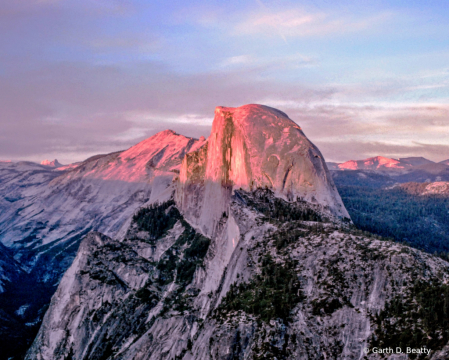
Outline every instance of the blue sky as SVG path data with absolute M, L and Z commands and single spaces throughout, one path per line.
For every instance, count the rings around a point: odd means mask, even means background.
M 424 156 L 437 162 L 449 158 L 449 6 L 446 1 L 260 1 L 124 1 L 0 0 L 0 159 L 39 161 L 44 158 L 57 158 L 64 163 L 81 160 L 91 155 L 124 149 L 161 130 L 169 128 L 189 136 L 209 136 L 215 105 L 238 106 L 248 103 L 260 103 L 275 107 L 285 112 L 304 129 L 305 133 L 320 149 L 327 161 L 342 161 L 380 155 L 393 157 Z

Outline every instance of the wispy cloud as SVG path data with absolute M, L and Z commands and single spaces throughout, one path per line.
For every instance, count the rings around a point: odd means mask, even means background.
M 176 18 L 177 22 L 189 23 L 210 29 L 218 29 L 236 37 L 259 35 L 266 37 L 281 37 L 286 44 L 290 39 L 331 36 L 332 37 L 367 31 L 367 30 L 380 32 L 386 24 L 393 24 L 399 20 L 393 11 L 389 10 L 378 11 L 373 14 L 351 14 L 350 12 L 333 9 L 319 11 L 307 9 L 300 5 L 282 5 L 278 3 L 269 5 L 259 0 L 255 0 L 259 6 L 242 9 L 238 12 L 226 12 L 222 8 L 198 7 L 183 9 Z
M 209 136 L 215 105 L 238 106 L 248 103 L 262 103 L 284 111 L 303 128 L 307 136 L 320 147 L 326 159 L 341 161 L 358 156 L 383 154 L 394 146 L 402 148 L 390 156 L 416 154 L 420 151 L 435 160 L 449 159 L 449 153 L 440 152 L 446 148 L 449 129 L 449 103 L 429 103 L 370 101 L 365 98 L 374 99 L 370 89 L 359 88 L 359 101 L 347 101 L 345 86 L 322 87 L 284 82 L 273 79 L 260 79 L 258 73 L 236 69 L 225 72 L 183 75 L 157 63 L 146 63 L 123 66 L 104 66 L 81 63 L 66 63 L 9 75 L 0 85 L 0 152 L 1 158 L 38 160 L 45 157 L 56 157 L 61 161 L 79 160 L 90 155 L 124 149 L 157 132 L 169 128 L 188 136 Z
M 220 64 L 221 67 L 229 67 L 253 64 L 257 61 L 253 56 L 247 55 L 240 55 L 236 56 L 232 56 L 224 59 Z
M 446 135 L 449 131 L 449 103 L 385 103 L 371 104 L 343 103 L 337 104 L 331 101 L 301 102 L 264 101 L 270 105 L 279 107 L 283 110 L 302 127 L 311 140 L 319 147 L 328 161 L 344 161 L 355 158 L 360 159 L 378 155 L 402 157 L 409 156 L 427 156 L 431 159 L 440 161 L 449 158 L 449 146 Z
M 268 56 L 258 57 L 250 55 L 239 55 L 226 58 L 219 63 L 219 67 L 224 68 L 247 68 L 258 69 L 259 71 L 281 69 L 296 69 L 305 67 L 318 66 L 319 64 L 319 60 L 313 57 L 297 53 L 284 56 Z
M 235 24 L 233 33 L 243 35 L 250 34 L 262 34 L 265 36 L 274 36 L 278 34 L 286 41 L 290 38 L 295 38 L 323 36 L 336 36 L 349 33 L 354 33 L 378 27 L 392 18 L 392 14 L 387 12 L 362 18 L 356 18 L 343 15 L 320 12 L 311 13 L 301 9 L 294 8 L 277 11 L 271 11 L 264 9 L 249 13 L 246 18 Z

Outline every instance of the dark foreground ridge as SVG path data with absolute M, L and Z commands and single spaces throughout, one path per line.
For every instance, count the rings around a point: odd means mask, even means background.
M 354 229 L 352 225 L 324 218 L 312 207 L 305 211 L 307 204 L 300 201 L 290 202 L 277 198 L 269 190 L 257 189 L 252 192 L 235 192 L 229 213 L 223 214 L 220 226 L 225 229 L 229 222 L 235 221 L 248 229 L 241 237 L 215 291 L 208 290 L 208 278 L 214 271 L 214 258 L 219 250 L 219 243 L 196 232 L 181 215 L 172 200 L 137 211 L 125 240 L 119 242 L 94 232 L 83 241 L 77 259 L 64 277 L 48 311 L 38 336 L 26 359 L 33 359 L 40 355 L 44 359 L 208 359 L 225 355 L 233 359 L 313 359 L 317 358 L 358 359 L 363 346 L 412 346 L 420 340 L 435 353 L 447 344 L 449 313 L 447 282 L 449 275 L 449 264 L 419 251 Z M 64 329 L 71 336 L 63 335 L 51 349 L 45 346 L 58 329 Z M 73 298 L 79 298 L 79 305 L 73 304 Z M 370 354 L 369 359 L 381 358 Z

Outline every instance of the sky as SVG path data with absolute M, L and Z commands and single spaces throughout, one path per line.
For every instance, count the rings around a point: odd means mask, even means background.
M 209 135 L 216 106 L 239 106 L 250 103 L 264 104 L 282 110 L 303 129 L 308 138 L 320 149 L 327 161 L 357 160 L 379 155 L 396 158 L 412 156 L 423 156 L 434 161 L 449 159 L 449 3 L 445 0 L 386 0 L 222 1 L 208 1 L 28 0 L 0 0 L 0 160 L 23 160 L 38 161 L 57 158 L 61 163 L 80 161 L 93 155 L 125 149 L 162 130 L 171 129 L 187 136 L 197 137 Z

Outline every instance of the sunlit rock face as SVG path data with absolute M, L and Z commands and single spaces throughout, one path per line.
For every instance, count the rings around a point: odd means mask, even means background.
M 333 169 L 338 170 L 362 170 L 383 171 L 387 171 L 401 173 L 406 172 L 410 170 L 415 167 L 430 165 L 435 163 L 429 160 L 422 157 L 411 157 L 395 159 L 381 156 L 377 156 L 363 160 L 350 160 L 343 163 L 337 164 L 333 165 Z
M 120 237 L 120 230 L 126 231 L 127 225 L 135 210 L 147 202 L 164 201 L 173 194 L 173 178 L 178 176 L 182 160 L 187 152 L 198 149 L 206 141 L 194 139 L 178 134 L 171 130 L 165 130 L 147 139 L 124 151 L 91 157 L 73 168 L 62 171 L 55 171 L 49 166 L 43 166 L 31 163 L 7 163 L 0 166 L 0 242 L 15 249 L 18 253 L 17 258 L 28 256 L 23 262 L 32 268 L 36 266 L 35 259 L 42 259 L 39 254 L 53 248 L 65 254 L 68 247 L 79 242 L 89 230 L 98 230 L 110 236 Z M 48 270 L 52 273 L 51 280 L 56 281 L 61 274 L 52 264 Z M 71 263 L 64 263 L 63 272 Z M 75 245 L 71 247 L 73 253 L 76 249 Z M 47 273 L 41 276 L 47 278 Z
M 214 225 L 221 215 L 227 211 L 230 197 L 234 189 L 252 190 L 259 187 L 272 189 L 276 195 L 290 201 L 300 199 L 323 206 L 323 210 L 334 216 L 341 217 L 349 217 L 330 176 L 321 153 L 306 137 L 299 126 L 280 111 L 263 105 L 246 105 L 237 108 L 217 107 L 211 133 L 206 146 L 195 152 L 188 154 L 183 161 L 176 198 L 178 204 L 187 217 L 201 227 L 206 234 L 213 234 Z
M 204 138 L 202 141 L 181 135 L 171 130 L 165 130 L 139 143 L 125 151 L 109 154 L 107 158 L 102 161 L 103 157 L 99 156 L 95 157 L 81 165 L 67 175 L 65 179 L 72 179 L 78 177 L 108 181 L 122 181 L 128 183 L 150 183 L 155 177 L 165 175 L 173 177 L 174 173 L 179 172 L 179 168 L 182 160 L 187 152 L 195 150 L 204 143 Z
M 46 159 L 41 162 L 41 165 L 57 168 L 64 166 L 56 159 L 52 161 Z
M 351 160 L 338 165 L 338 168 L 342 170 L 355 170 L 362 169 L 366 170 L 391 169 L 401 170 L 409 168 L 413 165 L 406 159 L 398 159 L 400 160 L 378 156 L 377 157 L 367 158 L 369 159 L 354 161 L 356 160 Z

